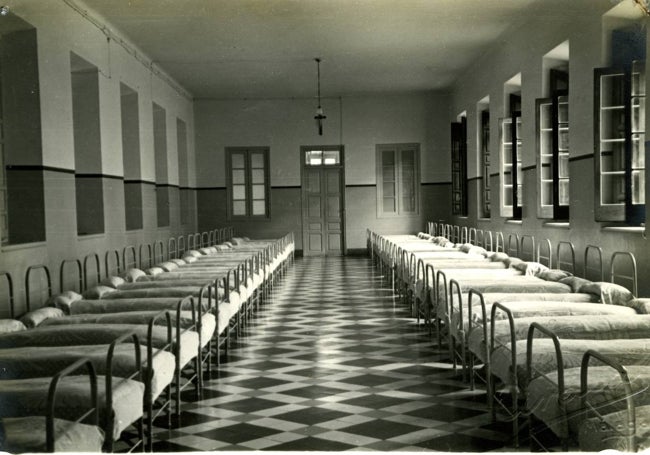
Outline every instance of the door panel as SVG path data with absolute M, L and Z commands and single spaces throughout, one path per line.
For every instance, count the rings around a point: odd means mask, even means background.
M 342 196 L 343 167 L 323 165 L 317 166 L 303 165 L 302 181 L 303 228 L 304 250 L 304 255 L 341 255 L 344 251 L 343 194 Z

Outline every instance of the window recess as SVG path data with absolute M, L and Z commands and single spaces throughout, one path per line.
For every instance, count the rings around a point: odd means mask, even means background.
M 595 124 L 594 128 L 596 188 L 596 205 L 595 209 L 597 221 L 624 222 L 631 225 L 639 225 L 645 221 L 645 65 L 643 61 L 635 61 L 628 65 L 617 68 L 598 68 L 594 70 Z
M 376 159 L 377 167 L 376 171 L 377 185 L 377 210 L 378 216 L 416 215 L 419 211 L 419 144 L 385 144 L 376 146 Z
M 489 110 L 485 109 L 480 112 L 481 130 L 480 128 L 481 160 L 482 172 L 483 177 L 482 179 L 481 196 L 482 218 L 490 218 L 491 214 L 490 174 L 490 119 Z
M 227 148 L 226 153 L 226 159 L 229 218 L 234 219 L 250 218 L 254 219 L 269 218 L 269 153 L 268 148 Z
M 502 212 L 502 216 L 520 220 L 522 216 L 523 195 L 521 150 L 522 152 L 521 129 L 522 124 L 521 113 L 521 97 L 517 94 L 510 94 L 509 99 L 510 116 L 500 120 L 501 169 Z
M 452 179 L 452 214 L 462 216 L 468 216 L 468 210 L 467 173 L 467 122 L 466 117 L 462 116 L 459 122 L 455 122 L 451 123 Z
M 539 204 L 538 217 L 543 218 L 551 218 L 557 220 L 569 220 L 569 117 L 568 94 L 568 73 L 557 70 L 551 70 L 551 97 L 536 100 L 536 113 L 537 161 L 539 189 Z

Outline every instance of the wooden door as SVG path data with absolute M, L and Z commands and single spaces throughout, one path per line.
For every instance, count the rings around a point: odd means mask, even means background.
M 323 147 L 317 150 L 313 148 L 302 148 L 302 212 L 303 234 L 303 252 L 305 256 L 326 255 L 343 255 L 345 250 L 344 219 L 343 165 L 340 156 L 340 150 L 336 148 L 337 158 L 316 158 L 316 152 L 322 152 Z

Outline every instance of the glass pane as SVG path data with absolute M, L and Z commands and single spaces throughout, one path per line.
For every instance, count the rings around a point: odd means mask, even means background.
M 242 170 L 237 169 L 233 169 L 232 174 L 232 183 L 235 184 L 245 184 L 245 172 L 242 168 Z
M 568 97 L 564 96 L 558 97 L 558 122 L 562 124 L 569 122 L 569 112 Z
M 625 136 L 625 113 L 623 107 L 614 109 L 614 108 L 607 110 L 602 110 L 601 113 L 601 126 L 600 124 L 601 139 L 605 141 L 610 140 L 623 140 Z
M 382 174 L 383 180 L 385 183 L 395 181 L 395 171 L 394 167 L 388 166 L 384 166 L 382 169 Z
M 632 169 L 645 169 L 645 153 L 644 149 L 645 147 L 644 142 L 645 134 L 632 134 Z
M 601 76 L 601 107 L 608 108 L 619 106 L 623 107 L 625 98 L 624 91 L 624 73 L 619 74 L 605 75 Z
M 243 185 L 233 185 L 232 189 L 233 191 L 233 200 L 244 200 L 246 199 L 245 190 L 245 186 Z
M 265 175 L 265 174 L 264 170 L 260 169 L 253 169 L 252 172 L 252 183 L 264 183 Z
M 392 198 L 384 198 L 383 201 L 383 212 L 386 213 L 392 213 L 396 212 L 396 208 L 395 205 L 396 199 Z
M 632 204 L 645 204 L 645 186 L 644 171 L 632 171 Z
M 552 103 L 540 104 L 540 128 L 542 131 L 552 129 L 551 113 Z
M 568 206 L 569 204 L 569 180 L 560 180 L 559 183 L 559 205 L 562 206 Z
M 245 201 L 234 201 L 233 204 L 233 215 L 240 216 L 246 215 Z
M 624 143 L 618 142 L 616 143 L 607 143 L 603 144 L 603 149 L 601 152 L 601 172 L 625 171 L 625 150 Z
M 336 150 L 337 151 L 327 151 L 323 152 L 324 164 L 327 165 L 333 165 L 340 164 L 340 151 Z
M 393 184 L 384 184 L 383 187 L 383 196 L 386 197 L 394 197 L 395 195 L 395 185 Z
M 412 150 L 403 150 L 401 153 L 401 161 L 402 166 L 408 166 L 413 167 L 415 162 L 415 152 Z
M 265 199 L 265 186 L 263 185 L 254 185 L 252 186 L 253 190 L 252 192 L 253 194 L 252 198 L 256 200 L 263 199 L 261 200 Z
M 606 204 L 610 205 L 615 204 L 624 204 L 625 198 L 625 176 L 622 172 L 618 174 L 605 174 L 601 175 L 601 204 Z
M 252 168 L 263 169 L 264 167 L 264 154 L 261 152 L 253 152 L 255 153 L 251 153 L 251 164 Z
M 632 65 L 632 96 L 645 96 L 645 63 L 642 61 L 634 61 Z
M 266 214 L 266 210 L 265 201 L 253 201 L 252 207 L 253 213 L 253 215 L 264 215 Z
M 415 210 L 415 202 L 413 197 L 403 197 L 402 200 L 402 211 L 405 212 L 414 212 Z
M 542 193 L 541 198 L 541 204 L 544 206 L 551 206 L 553 202 L 553 194 L 552 189 L 553 191 L 552 181 L 541 182 L 541 189 Z
M 505 187 L 503 192 L 504 200 L 503 202 L 504 206 L 512 206 L 513 202 L 512 195 L 512 189 L 507 187 Z
M 564 153 L 559 156 L 559 178 L 568 178 L 569 174 L 569 158 L 568 154 Z
M 645 97 L 632 97 L 632 132 L 641 132 L 645 130 Z
M 306 164 L 309 165 L 320 165 L 322 162 L 322 151 L 306 151 L 305 154 Z
M 396 164 L 395 163 L 395 155 L 394 151 L 383 151 L 382 154 L 382 163 L 384 166 L 388 166 Z
M 245 162 L 243 153 L 233 153 L 231 156 L 231 160 L 233 169 L 237 168 L 238 169 L 243 169 L 245 166 L 244 162 Z
M 510 171 L 506 171 L 503 175 L 503 184 L 506 185 L 512 185 L 512 174 Z

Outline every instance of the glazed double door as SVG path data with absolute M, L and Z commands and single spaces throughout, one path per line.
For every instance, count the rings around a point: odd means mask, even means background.
M 302 174 L 302 213 L 303 235 L 303 252 L 304 256 L 344 255 L 344 219 L 343 170 L 342 166 L 304 166 Z

